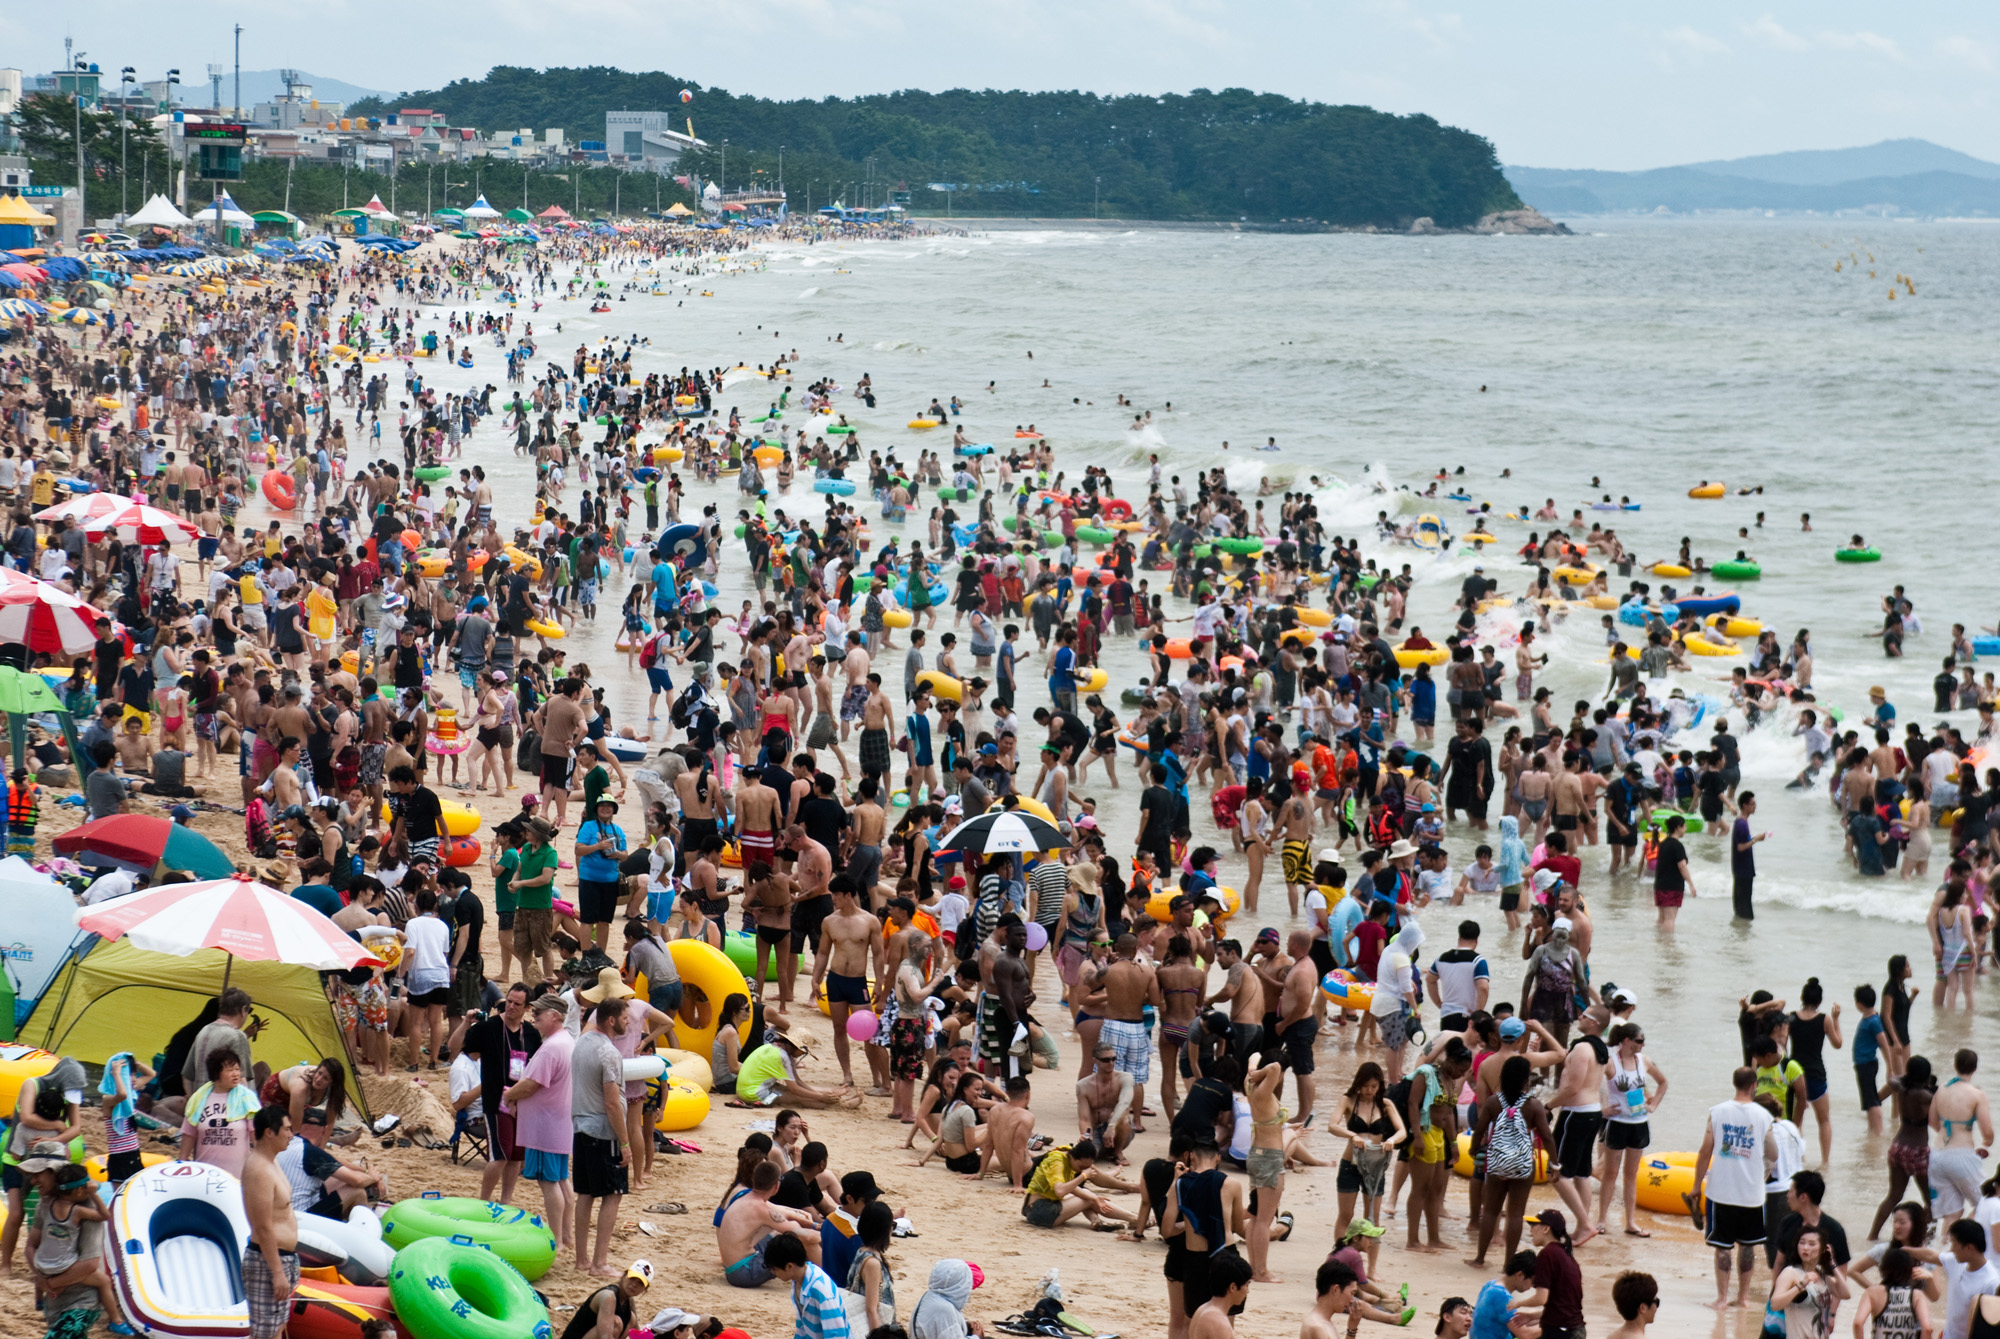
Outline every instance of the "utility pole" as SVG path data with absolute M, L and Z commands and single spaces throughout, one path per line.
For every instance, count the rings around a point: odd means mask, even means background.
M 435 166 L 426 164 L 426 208 L 425 212 L 427 219 L 432 213 L 432 174 Z
M 352 145 L 346 146 L 348 153 L 343 159 L 343 209 L 349 208 L 349 174 L 352 163 Z
M 211 108 L 220 111 L 220 82 L 224 67 L 219 63 L 212 62 L 207 64 L 207 74 L 212 87 Z
M 783 158 L 785 146 L 781 144 L 779 149 L 778 166 L 778 179 L 779 193 L 782 197 L 784 193 L 783 176 Z
M 622 178 L 622 171 L 614 179 L 614 209 L 611 217 L 619 216 L 621 208 Z
M 523 187 L 522 208 L 524 212 L 528 212 L 529 190 L 529 179 L 530 167 L 524 160 L 523 171 Z
M 119 119 L 121 135 L 121 203 L 120 216 L 121 224 L 129 209 L 128 189 L 129 185 L 128 153 L 129 141 L 127 106 L 130 86 L 134 83 L 135 68 L 127 65 L 121 69 Z
M 234 27 L 235 44 L 234 67 L 234 111 L 236 119 L 241 120 L 240 49 L 240 39 L 244 28 L 239 24 Z
M 719 192 L 726 196 L 726 153 L 729 140 L 725 137 L 722 141 L 718 187 Z
M 83 160 L 83 143 L 81 129 L 81 76 L 87 69 L 86 52 L 77 52 L 73 61 L 73 99 L 75 115 L 74 141 L 75 149 L 75 161 L 79 199 L 87 218 L 88 212 Z M 70 39 L 65 39 L 67 46 Z
M 287 158 L 287 172 L 285 193 L 283 209 L 289 214 L 289 200 L 291 192 L 296 156 Z
M 1099 215 L 1099 186 L 1101 182 L 1101 176 L 1093 177 L 1093 219 L 1097 219 Z

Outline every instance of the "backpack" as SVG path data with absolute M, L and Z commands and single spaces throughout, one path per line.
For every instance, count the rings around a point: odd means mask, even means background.
M 659 636 L 655 635 L 647 639 L 643 644 L 638 657 L 639 666 L 643 669 L 650 669 L 656 666 L 658 658 L 658 646 Z
M 1571 956 L 1559 958 L 1552 955 L 1543 955 L 1530 1012 L 1543 1022 L 1569 1021 L 1574 1015 L 1575 982 Z
M 1485 1171 L 1489 1178 L 1502 1177 L 1512 1180 L 1530 1180 L 1535 1173 L 1535 1153 L 1534 1142 L 1521 1108 L 1526 1099 L 1525 1093 L 1521 1100 L 1510 1105 L 1503 1102 L 1487 1133 Z

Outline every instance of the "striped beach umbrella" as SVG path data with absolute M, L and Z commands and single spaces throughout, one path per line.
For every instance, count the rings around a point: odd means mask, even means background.
M 74 655 L 89 650 L 96 641 L 95 624 L 101 612 L 79 597 L 32 576 L 9 569 L 0 569 L 0 641 L 25 644 L 33 651 Z
M 126 509 L 132 505 L 130 499 L 114 493 L 94 492 L 72 497 L 67 501 L 33 513 L 33 519 L 40 521 L 67 520 L 86 521 Z
M 192 542 L 201 534 L 196 526 L 170 513 L 139 503 L 128 503 L 118 510 L 85 519 L 81 525 L 87 536 L 95 537 L 112 531 L 125 543 L 156 544 L 169 541 Z
M 326 971 L 341 971 L 360 965 L 379 965 L 381 961 L 312 906 L 241 874 L 205 882 L 166 885 L 78 910 L 78 927 L 109 940 L 125 938 L 146 951 L 185 957 L 203 949 L 220 949 L 234 958 L 279 962 Z

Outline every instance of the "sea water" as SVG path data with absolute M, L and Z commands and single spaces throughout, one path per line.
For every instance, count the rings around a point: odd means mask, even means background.
M 1746 549 L 1765 575 L 1738 587 L 1746 615 L 1790 638 L 1810 628 L 1818 696 L 1860 720 L 1870 685 L 1884 685 L 1902 720 L 1974 726 L 1974 712 L 1932 714 L 1930 686 L 1954 623 L 1994 623 L 1981 557 L 1996 493 L 1986 475 L 1996 419 L 2000 228 L 1980 222 L 1587 220 L 1572 238 L 1262 234 L 1162 228 L 997 228 L 897 242 L 770 246 L 764 268 L 673 280 L 671 296 L 635 295 L 594 316 L 578 301 L 519 307 L 547 358 L 566 364 L 576 345 L 643 335 L 637 373 L 762 362 L 798 350 L 788 430 L 814 424 L 796 408 L 806 382 L 832 376 L 865 450 L 949 450 L 949 434 L 904 429 L 935 398 L 962 397 L 968 436 L 1006 451 L 1019 424 L 1046 432 L 1070 478 L 1103 464 L 1128 499 L 1144 498 L 1149 457 L 1184 479 L 1219 463 L 1248 498 L 1268 480 L 1271 530 L 1283 491 L 1310 488 L 1332 533 L 1371 536 L 1375 515 L 1432 512 L 1462 531 L 1466 504 L 1410 497 L 1438 471 L 1496 513 L 1630 496 L 1642 510 L 1600 514 L 1644 564 L 1674 556 L 1683 537 L 1712 562 Z M 1882 985 L 1888 954 L 1906 952 L 1918 966 L 1917 1048 L 1944 1064 L 1973 1028 L 1933 1014 L 1923 916 L 1946 860 L 1941 833 L 1929 879 L 1863 879 L 1850 869 L 1824 787 L 1787 792 L 1803 761 L 1789 713 L 1742 737 L 1743 788 L 1760 796 L 1756 924 L 1732 922 L 1726 836 L 1689 838 L 1696 891 L 1671 937 L 1656 934 L 1648 878 L 1607 879 L 1602 848 L 1587 853 L 1583 886 L 1595 917 L 1594 977 L 1636 990 L 1652 1056 L 1674 1087 L 1653 1125 L 1655 1150 L 1698 1147 L 1705 1107 L 1728 1096 L 1738 997 L 1762 986 L 1795 1005 L 1805 977 L 1817 974 L 1851 1034 L 1855 984 Z M 1502 544 L 1433 556 L 1364 539 L 1364 553 L 1415 571 L 1410 620 L 1441 635 L 1458 585 L 1479 560 L 1510 594 L 1530 577 L 1511 554 L 1537 525 L 1491 522 Z M 1863 1143 L 1848 1051 L 1828 1051 L 1836 1124 L 1834 1207 L 1853 1228 L 1881 1191 L 1881 1142 Z M 1577 699 L 1602 699 L 1608 669 L 1599 613 L 1577 614 L 1542 639 L 1560 721 Z M 565 645 L 593 666 L 620 723 L 645 734 L 643 681 L 612 648 L 620 583 Z M 1521 946 L 1491 903 L 1429 913 L 1433 941 L 1450 938 L 1461 914 L 1481 921 L 1496 1001 L 1520 999 Z M 531 474 L 492 420 L 466 451 L 493 476 L 504 524 L 523 524 Z M 1073 793 L 1094 795 L 1114 853 L 1130 851 L 1138 790 L 1125 750 L 1116 793 L 1098 768 Z M 1883 595 L 1900 585 L 1924 624 L 1902 660 L 1886 660 L 1877 639 Z M 441 391 L 501 382 L 498 351 L 476 339 L 477 369 L 419 364 Z M 753 418 L 775 397 L 770 382 L 738 375 L 716 402 Z M 1699 659 L 1671 681 L 1691 694 L 1725 694 L 1729 659 Z M 743 498 L 728 479 L 690 489 L 684 520 L 714 500 L 731 526 Z M 732 617 L 750 593 L 740 547 L 729 546 L 719 604 Z M 1131 685 L 1146 669 L 1131 643 L 1106 642 L 1113 685 Z M 1857 531 L 1886 555 L 1874 566 L 1836 564 L 1832 552 Z M 824 509 L 806 477 L 772 502 L 798 516 Z M 1276 856 L 1265 872 L 1262 920 L 1285 920 Z M 1469 863 L 1476 835 L 1456 824 L 1447 835 L 1454 870 Z M 871 412 L 848 392 L 867 373 L 879 400 Z M 1688 499 L 1701 480 L 1726 482 L 1725 500 Z M 900 533 L 923 540 L 930 495 Z M 1023 681 L 1040 672 L 1031 632 L 1024 641 Z M 1197 796 L 1196 841 L 1217 838 Z M 895 533 L 863 499 L 877 543 Z M 1244 868 L 1222 840 L 1231 884 Z M 901 652 L 881 666 L 894 690 Z M 1030 682 L 1024 709 L 1046 700 Z

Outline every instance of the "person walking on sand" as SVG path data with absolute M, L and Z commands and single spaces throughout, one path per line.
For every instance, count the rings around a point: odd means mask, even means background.
M 1946 1082 L 1932 1099 L 1928 1118 L 1930 1127 L 1942 1133 L 1942 1144 L 1930 1155 L 1929 1176 L 1938 1216 L 1945 1224 L 1971 1212 L 1981 1199 L 1982 1163 L 1994 1141 L 1994 1124 L 1987 1095 L 1970 1080 L 1978 1068 L 1979 1054 L 1970 1048 L 1960 1048 L 1954 1055 L 1954 1077 Z
M 1764 1187 L 1778 1151 L 1769 1136 L 1775 1118 L 1755 1101 L 1756 1070 L 1742 1065 L 1732 1075 L 1733 1097 L 1710 1108 L 1704 1140 L 1697 1156 L 1693 1182 L 1700 1194 L 1690 1193 L 1683 1199 L 1708 1245 L 1715 1251 L 1716 1299 L 1708 1305 L 1719 1311 L 1729 1308 L 1728 1286 L 1733 1251 L 1738 1274 L 1737 1308 L 1747 1308 L 1750 1281 L 1755 1269 L 1756 1247 L 1765 1241 Z

